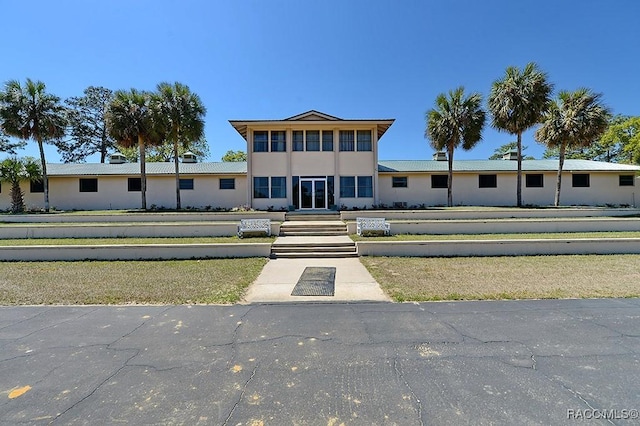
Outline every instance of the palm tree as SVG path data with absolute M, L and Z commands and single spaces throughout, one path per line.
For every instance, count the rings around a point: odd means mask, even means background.
M 20 187 L 20 182 L 27 180 L 34 181 L 42 181 L 42 171 L 39 163 L 34 159 L 29 157 L 23 158 L 12 157 L 14 158 L 7 158 L 0 163 L 0 182 L 11 184 L 11 199 L 12 205 L 11 209 L 12 213 L 21 213 L 25 211 L 24 198 L 24 194 Z
M 27 79 L 24 87 L 16 80 L 10 80 L 5 84 L 4 91 L 0 92 L 0 120 L 5 133 L 23 140 L 33 139 L 37 142 L 40 154 L 40 162 L 42 169 L 44 192 L 44 203 L 45 211 L 49 212 L 49 187 L 43 143 L 58 140 L 64 136 L 66 124 L 64 107 L 60 103 L 60 98 L 47 92 L 44 82 Z
M 601 94 L 596 94 L 585 88 L 581 88 L 573 92 L 561 91 L 558 96 L 558 100 L 552 102 L 548 111 L 545 115 L 543 125 L 535 132 L 535 139 L 550 148 L 557 148 L 559 152 L 559 160 L 554 205 L 559 207 L 560 199 L 561 179 L 566 150 L 573 150 L 588 147 L 602 136 L 607 129 L 611 111 L 601 103 Z
M 181 210 L 179 163 L 179 146 L 184 147 L 190 143 L 200 140 L 204 137 L 204 117 L 206 110 L 198 95 L 190 91 L 189 87 L 178 82 L 171 84 L 165 82 L 158 84 L 155 99 L 160 117 L 164 124 L 166 138 L 173 146 L 173 156 L 175 168 L 176 200 L 176 208 Z
M 448 190 L 447 194 L 449 207 L 453 206 L 452 193 L 453 161 L 454 149 L 462 144 L 462 148 L 466 150 L 472 149 L 481 139 L 485 121 L 485 113 L 481 106 L 483 97 L 478 93 L 473 93 L 466 97 L 462 86 L 446 94 L 442 93 L 437 96 L 434 109 L 430 109 L 426 114 L 427 127 L 424 136 L 429 139 L 433 148 L 440 151 L 446 149 L 448 156 Z
M 140 162 L 142 209 L 146 211 L 146 167 L 145 150 L 146 146 L 160 143 L 162 136 L 158 123 L 157 111 L 153 109 L 152 97 L 150 93 L 132 89 L 128 91 L 117 91 L 107 109 L 106 118 L 109 133 L 121 146 L 126 147 L 138 146 Z
M 550 96 L 554 86 L 547 81 L 547 75 L 538 69 L 537 65 L 533 62 L 526 65 L 522 71 L 515 67 L 507 67 L 504 78 L 494 81 L 488 100 L 488 108 L 492 115 L 492 126 L 500 131 L 504 131 L 517 136 L 517 206 L 522 207 L 522 133 L 541 121 L 543 115 L 546 111 L 550 102 Z

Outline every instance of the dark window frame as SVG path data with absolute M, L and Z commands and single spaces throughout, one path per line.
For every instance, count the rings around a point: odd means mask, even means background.
M 482 174 L 478 175 L 478 187 L 481 188 L 497 188 L 497 174 Z
M 98 191 L 98 178 L 79 178 L 79 192 L 86 193 L 97 193 Z
M 37 181 L 32 180 L 31 182 L 30 180 L 30 193 L 44 193 L 44 182 L 43 180 Z
M 322 151 L 330 152 L 334 151 L 334 138 L 333 131 L 322 131 L 321 134 Z
M 127 185 L 128 191 L 129 192 L 141 192 L 141 178 L 137 177 L 130 177 L 127 182 L 128 186 Z
M 572 187 L 577 188 L 586 188 L 590 187 L 590 174 L 588 173 L 573 173 L 572 176 Z
M 304 131 L 300 130 L 294 130 L 292 134 L 292 151 L 304 151 Z M 300 138 L 296 138 L 296 136 L 300 136 Z
M 194 190 L 194 179 L 192 178 L 180 178 L 179 181 L 179 189 L 182 190 Z
M 270 140 L 271 152 L 286 152 L 286 131 L 277 130 L 279 131 L 270 131 Z M 276 135 L 281 136 L 282 139 L 274 137 Z
M 286 177 L 276 176 L 270 178 L 270 198 L 276 198 L 278 199 L 283 198 L 287 198 L 286 183 Z
M 432 175 L 431 176 L 431 188 L 434 189 L 447 189 L 448 187 L 448 175 L 436 174 Z
M 222 190 L 235 190 L 235 178 L 220 178 L 219 181 L 219 189 Z
M 356 181 L 355 176 L 340 176 L 340 198 L 356 198 Z
M 357 147 L 357 151 L 369 152 L 373 151 L 373 141 L 372 134 L 371 130 L 357 130 L 356 133 Z
M 530 188 L 544 188 L 544 174 L 535 174 L 537 173 L 531 174 L 527 173 L 526 175 L 525 173 L 525 187 Z
M 253 198 L 260 199 L 268 199 L 270 194 L 269 185 L 269 177 L 253 176 Z
M 635 175 L 619 175 L 619 186 L 635 186 L 635 179 L 636 179 Z
M 358 176 L 356 180 L 357 190 L 357 198 L 373 198 L 373 176 Z M 364 183 L 368 181 L 368 184 Z
M 305 150 L 311 152 L 320 152 L 321 148 L 321 135 L 319 130 L 309 130 L 305 132 Z M 316 137 L 314 141 L 309 139 L 310 134 L 315 136 L 317 134 L 317 139 Z
M 355 131 L 351 130 L 339 130 L 339 151 L 344 152 L 351 152 L 355 151 Z
M 253 152 L 269 152 L 269 131 L 253 131 Z M 261 136 L 260 140 L 257 140 L 256 138 L 257 134 Z
M 408 177 L 406 176 L 392 176 L 392 188 L 408 188 Z

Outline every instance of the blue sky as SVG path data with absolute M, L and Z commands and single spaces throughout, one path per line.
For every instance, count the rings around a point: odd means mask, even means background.
M 424 138 L 425 114 L 438 94 L 463 85 L 467 91 L 479 91 L 486 99 L 493 81 L 501 77 L 509 64 L 520 67 L 533 60 L 546 72 L 558 91 L 587 87 L 603 94 L 605 103 L 617 114 L 640 115 L 640 88 L 638 47 L 640 43 L 639 2 L 635 0 L 439 0 L 325 0 L 316 2 L 293 0 L 104 0 L 100 1 L 80 0 L 0 0 L 3 19 L 0 47 L 3 54 L 0 80 L 35 78 L 45 82 L 49 91 L 61 97 L 79 96 L 90 85 L 119 89 L 153 90 L 159 81 L 180 81 L 199 94 L 207 108 L 206 134 L 211 150 L 210 161 L 218 161 L 227 150 L 246 150 L 245 142 L 227 121 L 231 119 L 281 119 L 312 109 L 343 118 L 393 118 L 397 120 L 380 141 L 380 159 L 429 159 L 433 152 Z M 487 122 L 482 142 L 469 152 L 456 151 L 456 159 L 486 159 L 499 146 L 515 139 L 511 135 L 494 131 Z M 540 158 L 544 149 L 534 141 L 532 131 L 523 135 L 528 154 Z M 47 162 L 60 162 L 55 147 L 47 147 Z M 34 141 L 20 155 L 38 156 Z

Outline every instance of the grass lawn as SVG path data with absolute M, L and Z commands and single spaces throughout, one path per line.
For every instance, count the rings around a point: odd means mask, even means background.
M 62 238 L 4 239 L 0 241 L 0 246 L 49 245 L 100 245 L 123 244 L 135 245 L 144 244 L 185 244 L 236 243 L 272 243 L 276 237 L 254 237 L 241 239 L 236 236 L 231 237 L 196 237 L 162 238 Z
M 239 301 L 247 287 L 255 280 L 267 261 L 263 258 L 187 260 L 171 261 L 104 261 L 82 262 L 0 262 L 0 305 L 43 304 L 205 304 L 234 303 Z
M 370 236 L 362 237 L 354 234 L 350 237 L 355 241 L 415 241 L 444 240 L 477 240 L 500 239 L 566 239 L 589 238 L 640 238 L 640 231 L 612 231 L 610 232 L 578 232 L 556 233 L 519 233 L 515 234 L 511 233 L 507 234 L 447 234 L 443 235 L 435 234 L 401 234 L 389 236 Z
M 390 296 L 397 301 L 461 300 L 514 299 L 541 298 L 575 298 L 640 297 L 640 255 L 565 255 L 555 256 L 444 258 L 361 257 L 361 261 Z

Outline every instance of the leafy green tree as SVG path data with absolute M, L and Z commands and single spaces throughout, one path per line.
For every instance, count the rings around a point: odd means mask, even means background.
M 453 162 L 454 149 L 461 145 L 464 150 L 471 150 L 481 139 L 486 117 L 485 113 L 481 106 L 482 102 L 482 97 L 478 92 L 465 96 L 462 86 L 446 94 L 442 93 L 437 96 L 435 103 L 435 108 L 428 110 L 426 114 L 426 124 L 425 137 L 430 140 L 431 146 L 438 151 L 446 149 L 448 156 L 448 174 L 447 197 L 449 207 L 453 206 L 452 194 Z
M 629 117 L 621 116 L 616 116 L 611 121 L 609 126 L 600 140 L 599 144 L 605 147 L 611 156 L 611 161 L 618 162 L 635 163 L 640 164 L 640 117 L 636 116 Z
M 204 117 L 207 111 L 198 95 L 190 91 L 189 87 L 178 82 L 171 84 L 164 82 L 157 85 L 157 92 L 154 96 L 154 100 L 157 104 L 159 116 L 163 124 L 167 141 L 172 143 L 175 172 L 176 208 L 181 210 L 179 163 L 179 148 L 204 138 Z
M 64 162 L 79 162 L 84 161 L 89 156 L 100 152 L 100 162 L 104 163 L 109 152 L 115 149 L 115 141 L 109 134 L 105 120 L 105 115 L 109 104 L 113 98 L 113 91 L 107 88 L 90 86 L 84 90 L 84 96 L 67 98 L 65 102 L 67 105 L 69 129 L 71 140 L 58 145 L 58 151 L 61 155 Z
M 107 128 L 110 136 L 114 138 L 120 146 L 127 148 L 138 145 L 140 164 L 141 186 L 141 208 L 146 211 L 146 152 L 145 148 L 149 145 L 158 145 L 165 138 L 158 118 L 158 114 L 154 107 L 151 93 L 132 89 L 128 91 L 116 91 L 113 98 L 108 107 L 106 116 Z
M 160 145 L 154 146 L 148 146 L 146 149 L 146 158 L 147 162 L 168 162 L 172 161 L 174 157 L 173 144 L 165 140 Z M 189 152 L 194 153 L 199 160 L 203 160 L 209 157 L 210 153 L 208 144 L 205 138 L 197 141 L 188 143 L 184 146 L 180 145 L 178 148 L 178 153 L 179 157 L 182 157 L 184 153 Z M 129 162 L 137 162 L 139 159 L 139 152 L 137 147 L 126 148 L 120 147 L 119 152 L 122 153 Z
M 543 123 L 535 134 L 536 140 L 550 147 L 559 149 L 559 163 L 554 205 L 559 206 L 560 200 L 561 180 L 566 148 L 577 149 L 584 147 L 588 147 L 602 136 L 607 129 L 610 112 L 608 108 L 601 103 L 601 94 L 596 94 L 585 88 L 581 88 L 574 92 L 564 91 L 560 92 L 557 100 L 553 101 L 545 115 Z
M 236 151 L 230 150 L 228 150 L 221 159 L 224 162 L 246 162 L 247 160 L 247 155 L 244 151 L 240 150 Z
M 553 85 L 547 81 L 547 74 L 538 69 L 536 64 L 532 62 L 526 65 L 522 71 L 513 66 L 507 67 L 503 78 L 495 81 L 492 86 L 488 101 L 488 107 L 492 117 L 492 126 L 500 131 L 504 131 L 517 136 L 517 206 L 522 207 L 522 133 L 541 121 L 543 116 L 549 106 Z
M 493 154 L 489 157 L 489 160 L 501 160 L 504 154 L 517 150 L 517 142 L 513 141 L 503 145 L 495 149 Z M 522 160 L 533 160 L 536 159 L 532 156 L 525 156 Z M 525 146 L 522 146 L 523 153 L 529 147 Z
M 0 120 L 0 152 L 8 153 L 12 155 L 16 155 L 16 150 L 22 148 L 26 145 L 26 142 L 22 140 L 15 141 L 11 141 L 5 134 Z
M 42 181 L 42 170 L 39 163 L 34 159 L 29 157 L 21 158 L 14 157 L 7 158 L 0 163 L 0 182 L 11 184 L 11 201 L 12 205 L 11 210 L 12 213 L 21 213 L 25 211 L 24 194 L 20 186 L 21 181 Z
M 49 189 L 45 155 L 43 143 L 50 143 L 61 140 L 64 136 L 66 127 L 65 110 L 60 103 L 60 98 L 47 92 L 44 82 L 27 79 L 24 86 L 16 80 L 9 80 L 4 87 L 4 91 L 0 92 L 0 120 L 5 133 L 25 141 L 32 139 L 37 142 L 40 154 L 40 162 L 42 169 L 44 192 L 44 201 L 45 211 L 49 212 Z

